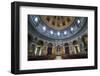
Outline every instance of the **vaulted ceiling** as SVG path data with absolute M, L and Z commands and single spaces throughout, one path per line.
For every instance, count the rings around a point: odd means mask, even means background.
M 49 39 L 56 39 L 54 40 L 59 39 L 69 39 L 79 35 L 83 32 L 87 30 L 87 19 L 89 18 L 85 17 L 81 17 L 67 16 L 51 16 L 37 15 L 30 15 L 28 16 L 28 20 L 30 24 L 30 25 L 27 26 L 32 26 L 31 29 L 31 30 L 33 29 L 34 31 L 34 28 L 37 32 L 39 36 L 40 34 L 42 38 L 44 35 L 44 39 L 46 37 Z

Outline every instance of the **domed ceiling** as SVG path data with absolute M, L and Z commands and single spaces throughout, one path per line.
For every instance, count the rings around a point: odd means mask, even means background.
M 48 26 L 56 30 L 62 30 L 70 26 L 74 21 L 75 17 L 65 16 L 40 16 L 43 22 L 47 24 L 47 26 Z
M 57 40 L 58 39 L 69 39 L 67 38 L 71 39 L 70 38 L 75 36 L 76 35 L 81 33 L 83 31 L 88 29 L 84 27 L 87 27 L 87 17 L 80 17 L 66 16 L 52 16 L 38 15 L 29 15 L 29 21 L 33 27 L 33 28 L 37 30 L 37 32 L 41 34 L 43 36 L 53 39 Z

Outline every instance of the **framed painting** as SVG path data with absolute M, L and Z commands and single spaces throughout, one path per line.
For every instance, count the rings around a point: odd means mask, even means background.
M 11 72 L 14 74 L 36 73 L 51 72 L 65 71 L 82 70 L 97 69 L 97 7 L 95 6 L 89 6 L 73 5 L 57 4 L 41 3 L 21 2 L 12 2 L 11 5 Z

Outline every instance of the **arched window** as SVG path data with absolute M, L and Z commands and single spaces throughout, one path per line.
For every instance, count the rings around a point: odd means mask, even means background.
M 65 48 L 65 54 L 69 54 L 69 44 L 67 43 L 64 44 Z
M 29 48 L 31 43 L 32 43 L 33 38 L 31 34 L 28 33 L 28 47 L 29 45 L 28 49 Z
M 80 47 L 79 49 L 78 41 L 76 40 L 73 41 L 74 49 L 74 50 L 76 54 L 80 52 Z
M 85 51 L 87 51 L 88 47 L 88 35 L 86 34 L 82 36 L 82 40 L 84 44 Z
M 50 43 L 48 45 L 47 51 L 47 55 L 52 55 L 52 49 L 53 45 L 54 44 Z

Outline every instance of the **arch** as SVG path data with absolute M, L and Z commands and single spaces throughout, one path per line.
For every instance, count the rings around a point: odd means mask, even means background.
M 53 44 L 52 43 L 48 43 L 48 47 L 53 47 Z
M 32 35 L 28 33 L 28 50 L 32 49 L 31 48 L 32 41 L 33 39 Z
M 86 34 L 82 36 L 82 43 L 83 41 L 85 51 L 89 50 L 88 49 L 88 35 Z
M 37 43 L 37 45 L 43 46 L 44 44 L 44 42 L 42 40 L 38 40 Z
M 79 45 L 77 40 L 75 40 L 73 41 L 74 49 L 75 54 L 79 53 L 80 51 Z
M 32 35 L 28 33 L 28 40 L 30 43 L 33 39 Z
M 87 42 L 88 38 L 87 40 L 88 36 L 87 34 L 86 34 L 82 36 L 82 40 L 85 46 L 87 46 L 88 40 Z
M 77 39 L 76 41 L 75 39 L 73 42 L 73 45 L 77 45 L 78 43 Z
M 65 48 L 65 54 L 69 54 L 69 44 L 67 43 L 64 44 Z
M 67 43 L 65 43 L 64 46 L 69 46 L 69 44 Z
M 48 43 L 47 54 L 48 55 L 52 55 L 52 51 L 53 45 L 52 43 Z

